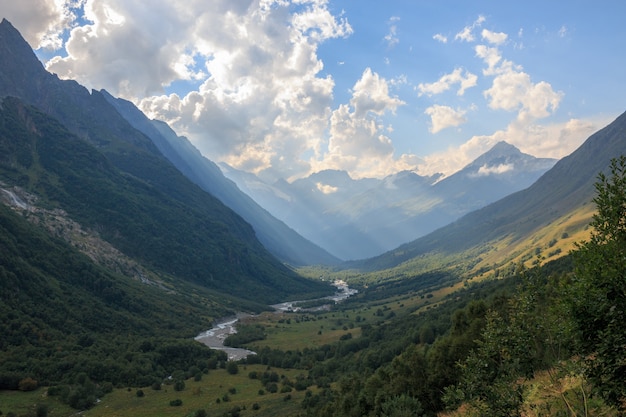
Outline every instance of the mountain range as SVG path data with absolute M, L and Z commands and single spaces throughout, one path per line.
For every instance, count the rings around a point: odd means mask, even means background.
M 132 387 L 160 386 L 174 375 L 186 379 L 227 363 L 227 358 L 192 339 L 218 319 L 241 311 L 257 313 L 280 301 L 313 299 L 331 294 L 334 288 L 321 280 L 304 278 L 303 273 L 344 278 L 361 289 L 337 319 L 334 314 L 307 315 L 269 322 L 281 335 L 280 349 L 264 348 L 258 354 L 276 357 L 273 369 L 292 365 L 285 358 L 306 358 L 297 372 L 321 377 L 318 387 L 334 385 L 340 390 L 316 389 L 309 402 L 318 401 L 326 392 L 360 401 L 387 384 L 391 388 L 435 387 L 442 394 L 445 380 L 463 359 L 456 350 L 469 350 L 479 335 L 476 323 L 485 321 L 487 288 L 496 289 L 506 280 L 482 278 L 514 277 L 518 267 L 560 258 L 561 266 L 569 262 L 566 252 L 588 235 L 598 174 L 608 171 L 611 159 L 626 153 L 626 113 L 590 137 L 575 152 L 559 161 L 535 158 L 502 141 L 453 176 L 422 176 L 406 171 L 381 179 L 353 179 L 344 171 L 323 171 L 295 181 L 267 184 L 252 175 L 207 160 L 186 138 L 178 136 L 164 123 L 146 118 L 133 104 L 48 73 L 18 31 L 7 20 L 1 20 L 0 37 L 0 390 L 35 389 L 38 383 L 75 409 L 89 409 L 109 389 L 141 402 Z M 301 350 L 286 345 L 283 338 L 301 319 L 321 345 Z M 384 383 L 387 374 L 400 376 L 398 384 Z M 293 265 L 326 264 L 296 271 Z M 454 333 L 462 327 L 474 329 L 467 336 Z M 287 403 L 282 399 L 267 394 L 268 402 Z
M 352 179 L 346 172 L 329 170 L 316 173 L 289 183 L 283 180 L 269 185 L 252 174 L 239 171 L 225 164 L 219 164 L 226 176 L 236 182 L 239 187 L 275 216 L 283 221 L 299 233 L 341 259 L 362 259 L 372 257 L 393 249 L 450 223 L 463 215 L 497 200 L 513 192 L 526 188 L 555 164 L 556 160 L 548 158 L 538 158 L 522 153 L 515 147 L 505 142 L 500 142 L 487 152 L 455 174 L 444 178 L 440 175 L 422 176 L 410 171 L 401 172 L 379 180 L 370 178 Z
M 38 201 L 36 210 L 64 213 L 65 222 L 87 232 L 139 266 L 142 275 L 185 281 L 238 299 L 264 303 L 297 296 L 327 292 L 328 286 L 301 278 L 286 265 L 338 265 L 340 259 L 358 259 L 341 266 L 366 271 L 386 269 L 428 258 L 428 254 L 445 255 L 464 253 L 479 269 L 498 264 L 498 253 L 507 252 L 507 260 L 529 258 L 519 244 L 538 237 L 537 233 L 550 234 L 544 249 L 549 250 L 561 239 L 583 229 L 593 213 L 590 203 L 597 173 L 605 169 L 611 157 L 623 154 L 622 117 L 590 138 L 576 152 L 560 161 L 533 157 L 502 141 L 453 176 L 421 176 L 407 170 L 382 179 L 352 179 L 346 172 L 328 170 L 291 182 L 264 183 L 253 175 L 217 165 L 202 156 L 187 139 L 176 135 L 165 123 L 149 119 L 130 102 L 113 97 L 106 91 L 89 91 L 75 82 L 47 73 L 27 43 L 10 23 L 3 19 L 0 30 L 0 86 L 4 119 L 0 171 L 4 200 L 23 210 L 16 201 Z M 76 250 L 81 245 L 70 239 Z
M 105 93 L 87 90 L 74 81 L 65 81 L 47 72 L 17 30 L 4 19 L 0 25 L 0 96 L 2 100 L 3 133 L 0 139 L 1 158 L 0 177 L 4 188 L 34 196 L 43 208 L 62 211 L 67 217 L 158 276 L 171 277 L 221 292 L 229 296 L 263 303 L 283 300 L 287 297 L 326 293 L 331 290 L 325 285 L 302 278 L 269 253 L 259 241 L 253 228 L 218 199 L 185 177 L 159 150 L 152 140 L 128 122 L 109 101 Z
M 203 156 L 186 138 L 178 136 L 166 123 L 156 120 L 150 120 L 129 101 L 114 97 L 104 90 L 100 90 L 103 96 L 131 125 L 151 139 L 162 154 L 182 173 L 193 182 L 228 206 L 252 225 L 259 240 L 271 253 L 288 264 L 297 266 L 322 264 L 334 265 L 340 262 L 337 258 L 304 238 L 268 212 L 247 195 L 239 190 L 235 184 L 224 176 L 216 164 Z
M 595 184 L 600 173 L 609 176 L 610 160 L 626 153 L 626 112 L 610 124 L 592 135 L 574 152 L 560 160 L 548 171 L 529 187 L 472 212 L 449 224 L 429 234 L 376 257 L 351 263 L 350 267 L 365 271 L 371 271 L 394 268 L 404 265 L 408 268 L 424 268 L 419 260 L 438 258 L 440 262 L 436 268 L 458 265 L 468 268 L 470 273 L 496 269 L 505 264 L 525 262 L 537 256 L 545 259 L 565 252 L 560 247 L 574 249 L 574 242 L 587 235 L 587 227 L 595 211 L 592 201 L 596 194 Z

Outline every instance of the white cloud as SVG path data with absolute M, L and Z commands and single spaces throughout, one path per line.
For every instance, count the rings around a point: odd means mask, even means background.
M 489 101 L 489 107 L 497 110 L 518 111 L 518 120 L 522 122 L 530 122 L 536 119 L 544 118 L 548 116 L 557 109 L 563 95 L 563 93 L 554 91 L 549 83 L 542 81 L 537 83 L 533 83 L 529 75 L 524 72 L 509 69 L 494 78 L 491 88 L 484 91 L 484 95 Z
M 499 49 L 495 47 L 490 47 L 483 45 L 477 45 L 475 48 L 476 55 L 482 59 L 487 64 L 488 68 L 482 71 L 484 75 L 492 75 L 496 73 L 497 65 L 501 62 L 502 58 Z
M 498 175 L 514 170 L 514 164 L 501 164 L 493 166 L 489 166 L 486 164 L 481 166 L 477 172 L 470 175 L 474 177 L 479 177 L 493 175 Z
M 438 34 L 433 35 L 433 39 L 440 42 L 445 44 L 446 43 L 448 42 L 448 38 L 445 35 L 437 33 Z
M 0 9 L 3 17 L 10 21 L 15 27 L 19 29 L 21 34 L 34 49 L 44 48 L 50 50 L 57 50 L 61 48 L 63 43 L 62 36 L 64 32 L 70 28 L 72 23 L 76 17 L 71 9 L 77 7 L 85 0 L 67 0 L 63 1 L 45 0 L 38 1 L 35 6 L 31 2 L 11 0 L 0 0 Z
M 507 40 L 508 36 L 506 33 L 500 32 L 493 32 L 487 29 L 483 29 L 481 33 L 482 38 L 488 41 L 489 43 L 497 45 L 503 44 Z
M 449 127 L 459 126 L 467 121 L 465 117 L 466 111 L 460 110 L 456 110 L 448 106 L 438 105 L 434 105 L 426 109 L 424 113 L 431 117 L 431 126 L 428 130 L 433 134 Z
M 394 23 L 400 20 L 400 18 L 398 17 L 392 17 L 389 22 L 390 22 L 389 27 L 389 32 L 384 38 L 389 48 L 393 47 L 397 44 L 399 43 L 399 39 L 397 35 L 397 25 Z
M 442 93 L 450 89 L 452 85 L 459 84 L 460 86 L 457 92 L 457 96 L 462 96 L 467 89 L 477 85 L 477 76 L 465 70 L 465 77 L 461 68 L 456 68 L 452 73 L 443 75 L 439 80 L 433 83 L 420 83 L 417 88 L 420 96 L 424 94 L 431 96 L 433 95 Z
M 482 59 L 488 67 L 482 71 L 485 76 L 493 76 L 492 86 L 483 92 L 488 101 L 488 106 L 495 110 L 518 111 L 517 120 L 528 123 L 538 119 L 548 117 L 557 109 L 563 96 L 562 92 L 555 91 L 550 84 L 544 81 L 533 83 L 529 74 L 523 71 L 522 67 L 502 58 L 501 53 L 497 47 L 488 47 L 484 45 L 477 45 L 475 49 L 476 55 Z
M 475 136 L 458 147 L 451 147 L 444 151 L 425 156 L 417 171 L 422 175 L 431 175 L 435 173 L 450 175 L 462 168 L 493 147 L 497 142 L 504 141 L 515 146 L 523 152 L 532 155 L 559 159 L 570 154 L 575 150 L 592 134 L 600 128 L 611 122 L 611 118 L 602 117 L 588 120 L 572 119 L 565 122 L 541 125 L 535 124 L 524 124 L 514 121 L 505 130 L 500 130 L 491 135 L 485 135 Z
M 465 27 L 455 35 L 455 40 L 458 40 L 468 42 L 473 42 L 475 39 L 473 32 L 475 28 L 479 27 L 485 22 L 486 18 L 480 14 L 479 17 L 470 25 Z
M 377 73 L 373 73 L 371 69 L 367 68 L 354 86 L 352 98 L 350 102 L 354 108 L 356 117 L 363 117 L 369 112 L 381 115 L 387 111 L 395 112 L 398 107 L 405 103 L 396 97 L 389 96 L 389 90 L 387 81 L 381 78 Z
M 380 177 L 396 172 L 400 168 L 405 170 L 410 163 L 415 161 L 412 155 L 404 155 L 398 159 L 394 158 L 394 148 L 391 140 L 386 134 L 394 130 L 390 126 L 386 126 L 380 122 L 379 117 L 389 112 L 395 112 L 404 102 L 395 97 L 390 96 L 387 81 L 367 68 L 352 89 L 353 94 L 349 104 L 343 104 L 333 111 L 330 118 L 330 133 L 327 146 L 327 150 L 322 157 L 311 161 L 312 171 L 319 171 L 323 169 L 342 169 L 348 171 L 353 178 L 368 176 Z M 411 169 L 416 167 L 414 162 Z
M 230 12 L 225 15 L 215 13 L 197 18 L 196 37 L 202 41 L 196 46 L 198 55 L 206 58 L 206 70 L 209 75 L 198 90 L 180 98 L 176 95 L 148 97 L 141 100 L 140 106 L 149 116 L 167 121 L 180 133 L 186 135 L 208 157 L 271 179 L 286 178 L 308 173 L 311 168 L 309 159 L 318 160 L 326 150 L 325 136 L 329 126 L 334 85 L 334 80 L 329 76 L 319 76 L 323 66 L 316 53 L 318 44 L 327 37 L 348 36 L 352 30 L 347 21 L 333 18 L 323 1 L 308 2 L 294 14 L 288 5 L 282 6 L 276 3 L 265 9 L 251 0 L 239 15 L 229 9 L 236 3 L 224 0 L 221 7 Z M 389 96 L 386 84 L 369 71 L 355 87 L 354 107 L 361 113 L 383 112 L 386 105 L 393 109 L 402 102 Z M 216 26 L 224 29 L 216 32 Z
M 319 182 L 317 183 L 316 184 L 316 188 L 321 192 L 324 194 L 331 194 L 335 193 L 340 189 L 337 187 L 325 184 Z
M 558 36 L 562 38 L 566 36 L 568 32 L 568 30 L 566 26 L 564 25 L 562 25 L 558 32 Z

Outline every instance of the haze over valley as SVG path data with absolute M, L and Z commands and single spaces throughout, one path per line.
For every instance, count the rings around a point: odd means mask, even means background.
M 443 15 L 437 6 L 399 2 L 367 6 L 331 0 L 183 3 L 171 0 L 43 2 L 46 7 L 0 0 L 0 373 L 0 414 L 18 416 L 124 415 L 247 416 L 433 416 L 623 415 L 626 399 L 624 356 L 626 307 L 624 288 L 626 172 L 626 117 L 622 81 L 613 71 L 622 59 L 606 52 L 616 41 L 582 25 L 605 19 L 599 28 L 613 28 L 622 5 L 607 15 L 575 4 L 565 11 L 548 4 L 540 17 L 530 13 L 531 5 L 456 5 Z M 589 46 L 587 61 L 597 60 L 594 84 L 575 47 Z

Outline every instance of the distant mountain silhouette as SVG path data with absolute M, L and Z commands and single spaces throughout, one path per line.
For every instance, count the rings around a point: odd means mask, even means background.
M 226 178 L 216 164 L 204 157 L 186 138 L 178 136 L 166 123 L 156 120 L 150 120 L 130 102 L 117 98 L 102 89 L 101 93 L 109 103 L 111 103 L 130 124 L 150 138 L 165 157 L 169 160 L 188 178 L 196 184 L 219 199 L 226 205 L 236 212 L 252 225 L 259 239 L 269 251 L 283 261 L 295 266 L 310 265 L 334 265 L 340 262 L 337 258 L 305 239 L 269 213 L 247 195 L 239 190 L 234 182 Z
M 352 179 L 345 171 L 329 170 L 320 172 L 290 183 L 280 181 L 274 184 L 267 184 L 250 174 L 240 172 L 222 164 L 222 170 L 258 203 L 302 235 L 343 259 L 357 259 L 375 256 L 428 233 L 457 219 L 467 213 L 529 186 L 557 161 L 553 159 L 538 158 L 522 153 L 515 147 L 504 142 L 500 143 L 455 174 L 442 179 L 441 175 L 421 176 L 413 172 L 401 172 L 382 179 Z

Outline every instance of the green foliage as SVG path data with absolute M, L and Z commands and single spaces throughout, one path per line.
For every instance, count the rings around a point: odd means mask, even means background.
M 224 346 L 235 347 L 241 347 L 246 344 L 255 341 L 260 340 L 264 340 L 266 336 L 265 332 L 263 327 L 259 325 L 244 325 L 238 324 L 236 333 L 228 335 L 224 341 Z
M 300 277 L 272 257 L 256 239 L 251 227 L 212 196 L 195 186 L 171 165 L 155 148 L 127 142 L 131 137 L 143 142 L 147 139 L 133 130 L 121 117 L 117 122 L 127 136 L 106 138 L 117 145 L 95 147 L 89 142 L 73 134 L 58 121 L 12 98 L 5 98 L 0 113 L 0 150 L 5 151 L 0 161 L 0 180 L 21 187 L 38 196 L 43 204 L 64 210 L 84 227 L 98 232 L 100 236 L 125 254 L 162 273 L 256 302 L 276 302 L 287 296 L 301 297 L 327 295 L 331 292 L 330 286 Z M 113 288 L 100 288 L 101 293 L 117 303 L 125 302 L 124 295 Z M 90 130 L 88 135 L 99 136 L 103 133 Z M 109 131 L 116 127 L 98 125 Z
M 226 366 L 226 369 L 229 374 L 233 375 L 238 373 L 239 371 L 239 369 L 237 363 L 233 361 L 229 361 Z
M 457 405 L 462 401 L 469 401 L 482 415 L 497 416 L 520 416 L 525 395 L 523 382 L 527 379 L 532 378 L 536 370 L 548 368 L 558 362 L 568 358 L 573 352 L 566 347 L 573 345 L 571 327 L 564 313 L 564 305 L 560 300 L 559 293 L 562 287 L 562 281 L 554 277 L 548 282 L 539 268 L 535 266 L 531 271 L 520 270 L 522 281 L 514 296 L 500 310 L 490 310 L 486 317 L 486 323 L 477 346 L 468 355 L 460 364 L 461 372 L 459 381 L 455 387 L 448 387 L 445 399 L 449 406 Z
M 597 195 L 594 200 L 598 210 L 591 224 L 593 228 L 590 240 L 581 244 L 575 253 L 576 273 L 571 294 L 572 311 L 580 336 L 580 351 L 588 357 L 588 374 L 601 396 L 610 403 L 624 407 L 626 403 L 626 333 L 623 326 L 626 321 L 626 155 L 610 161 L 610 176 L 601 173 L 596 184 Z
M 177 391 L 183 391 L 185 388 L 185 381 L 183 380 L 178 380 L 174 382 L 174 390 Z
M 169 404 L 171 405 L 169 406 L 176 406 L 174 407 L 182 406 L 183 402 L 181 399 L 174 399 L 176 400 L 171 400 Z

